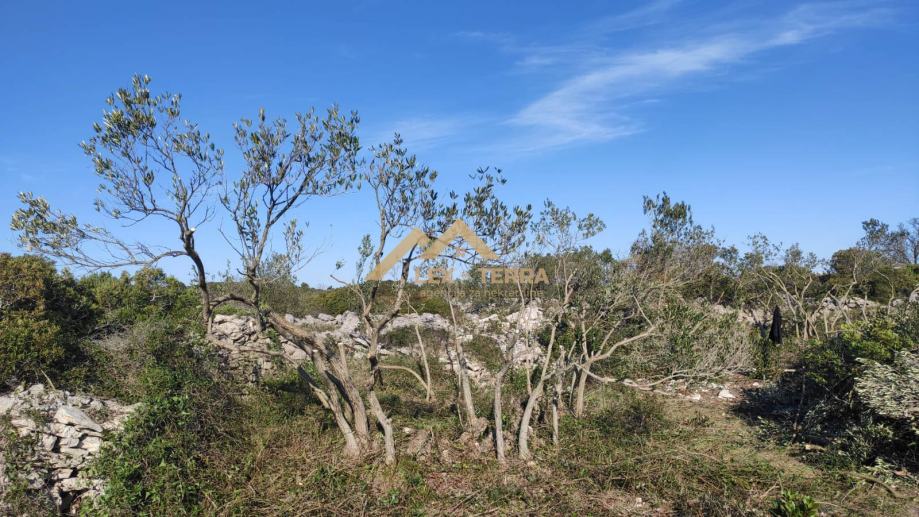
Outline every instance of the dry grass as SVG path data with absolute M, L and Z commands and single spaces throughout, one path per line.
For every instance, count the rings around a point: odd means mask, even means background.
M 585 419 L 564 418 L 560 449 L 545 444 L 546 430 L 540 427 L 536 433 L 543 438 L 534 463 L 513 462 L 501 469 L 488 451 L 474 452 L 456 443 L 460 426 L 443 423 L 450 410 L 446 404 L 424 404 L 420 393 L 392 384 L 384 403 L 399 429 L 433 427 L 435 438 L 432 453 L 422 461 L 402 455 L 396 465 L 385 467 L 377 457 L 355 465 L 344 462 L 338 453 L 341 446 L 331 421 L 307 399 L 286 391 L 255 394 L 247 404 L 246 442 L 233 444 L 235 454 L 224 447 L 214 451 L 212 467 L 219 481 L 205 511 L 221 515 L 300 515 L 333 514 L 389 515 L 526 515 L 539 514 L 599 515 L 730 515 L 763 513 L 784 488 L 814 496 L 828 514 L 907 515 L 912 502 L 892 498 L 883 488 L 834 472 L 825 472 L 797 461 L 789 451 L 758 440 L 755 430 L 720 405 L 704 405 L 622 389 L 604 388 L 592 398 L 601 401 Z M 397 438 L 404 444 L 406 437 L 400 432 Z M 422 406 L 426 411 L 410 410 Z

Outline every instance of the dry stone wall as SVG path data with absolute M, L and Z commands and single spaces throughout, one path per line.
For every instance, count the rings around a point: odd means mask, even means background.
M 231 370 L 253 382 L 284 368 L 307 361 L 307 354 L 291 342 L 280 336 L 270 337 L 259 329 L 254 317 L 233 315 L 217 315 L 209 337 Z M 532 364 L 541 356 L 542 351 L 532 340 L 532 336 L 544 322 L 545 315 L 535 303 L 520 311 L 501 317 L 494 315 L 480 317 L 474 314 L 464 315 L 470 324 L 458 338 L 464 342 L 472 340 L 475 334 L 492 337 L 500 344 L 509 333 L 508 328 L 520 329 L 516 342 L 498 345 L 514 347 L 514 360 L 517 365 Z M 366 352 L 367 341 L 361 334 L 360 316 L 352 311 L 335 316 L 324 314 L 299 318 L 289 315 L 284 316 L 288 322 L 312 330 L 314 341 L 321 342 L 330 339 L 342 344 L 358 358 Z M 383 336 L 402 329 L 415 329 L 448 333 L 452 330 L 451 322 L 439 315 L 426 313 L 400 315 L 392 320 L 383 331 Z M 472 379 L 480 384 L 487 384 L 490 379 L 489 370 L 468 356 L 466 366 Z M 435 353 L 445 369 L 458 368 L 459 363 L 450 351 L 438 346 L 429 346 L 427 351 Z M 381 355 L 401 354 L 412 355 L 417 352 L 415 345 L 381 349 Z
M 48 497 L 61 513 L 68 513 L 75 507 L 75 503 L 83 498 L 97 495 L 103 487 L 103 480 L 89 478 L 85 469 L 99 453 L 108 433 L 119 431 L 128 417 L 136 410 L 137 405 L 127 406 L 113 401 L 46 388 L 43 384 L 36 384 L 28 388 L 21 387 L 10 393 L 0 396 L 0 417 L 4 423 L 0 425 L 5 433 L 11 432 L 27 446 L 26 458 L 17 458 L 17 464 L 25 464 L 27 468 L 14 472 L 11 467 L 14 459 L 6 457 L 11 448 L 0 451 L 0 497 L 16 478 L 22 480 L 33 495 Z M 5 509 L 0 504 L 0 514 L 6 514 Z

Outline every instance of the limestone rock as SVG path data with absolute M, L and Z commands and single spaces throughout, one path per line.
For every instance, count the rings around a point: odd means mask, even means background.
M 10 396 L 0 396 L 0 415 L 7 414 L 16 407 L 16 399 Z
M 97 453 L 100 451 L 102 444 L 102 439 L 97 437 L 88 436 L 80 442 L 80 447 L 90 453 Z
M 31 470 L 24 475 L 29 490 L 44 491 L 57 506 L 59 513 L 66 514 L 79 506 L 79 499 L 100 493 L 103 485 L 101 480 L 90 479 L 85 476 L 84 469 L 91 460 L 96 457 L 103 445 L 103 430 L 118 431 L 122 424 L 139 406 L 124 406 L 119 403 L 47 388 L 43 385 L 37 384 L 27 388 L 23 386 L 0 397 L 4 411 L 10 415 L 9 423 L 20 436 L 33 438 L 26 443 L 32 444 Z M 4 450 L 0 447 L 0 496 L 4 489 Z M 104 421 L 97 422 L 88 415 L 87 411 L 106 416 Z M 5 513 L 0 504 L 0 515 Z
M 719 391 L 718 396 L 719 399 L 732 399 L 736 398 L 734 394 L 729 390 L 726 388 L 724 388 Z
M 56 413 L 54 418 L 57 423 L 70 424 L 79 428 L 92 430 L 98 432 L 102 432 L 103 428 L 82 411 L 71 406 L 61 406 Z

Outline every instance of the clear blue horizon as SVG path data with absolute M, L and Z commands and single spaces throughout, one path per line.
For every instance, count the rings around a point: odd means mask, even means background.
M 361 113 L 361 139 L 365 147 L 386 140 L 397 130 L 423 162 L 440 172 L 442 190 L 461 189 L 468 173 L 483 165 L 502 168 L 509 180 L 503 196 L 510 202 L 540 205 L 546 197 L 579 213 L 596 212 L 609 226 L 591 244 L 623 253 L 646 223 L 640 207 L 642 196 L 665 192 L 692 205 L 698 223 L 715 228 L 719 238 L 742 247 L 748 235 L 759 232 L 826 257 L 860 238 L 860 221 L 874 217 L 893 225 L 919 215 L 919 22 L 916 5 L 904 1 L 780 2 L 659 0 L 647 2 L 616 2 L 442 3 L 361 1 L 351 4 L 229 3 L 8 3 L 0 7 L 0 109 L 0 175 L 7 186 L 0 198 L 0 251 L 21 252 L 8 225 L 20 191 L 30 191 L 88 222 L 111 224 L 92 209 L 98 182 L 79 146 L 100 116 L 106 96 L 138 73 L 151 75 L 154 90 L 183 93 L 183 115 L 211 133 L 226 153 L 226 174 L 235 178 L 241 162 L 232 139 L 232 123 L 264 107 L 269 116 L 293 119 L 296 112 L 335 104 Z M 296 216 L 311 223 L 310 239 L 325 250 L 299 277 L 312 285 L 329 285 L 336 260 L 353 262 L 361 236 L 373 230 L 374 221 L 366 192 L 306 204 Z M 219 234 L 220 216 L 199 232 L 198 243 L 212 273 L 224 268 L 232 253 Z M 154 242 L 173 243 L 175 230 L 155 224 L 119 230 Z M 187 280 L 191 266 L 184 260 L 161 263 L 165 271 Z

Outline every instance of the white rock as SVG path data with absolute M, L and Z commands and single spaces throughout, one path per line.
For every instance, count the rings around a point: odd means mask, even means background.
M 84 490 L 90 487 L 91 483 L 87 480 L 76 477 L 70 477 L 60 481 L 57 486 L 61 492 L 72 492 Z
M 694 393 L 690 395 L 687 398 L 692 401 L 701 401 L 702 399 L 702 395 L 698 393 Z
M 0 415 L 9 413 L 11 411 L 16 407 L 18 403 L 16 399 L 10 396 L 0 396 Z
M 70 424 L 80 428 L 89 429 L 98 432 L 102 432 L 103 428 L 82 411 L 71 406 L 61 406 L 56 413 L 54 418 L 57 422 L 65 424 Z
M 718 394 L 718 398 L 723 399 L 734 399 L 735 395 L 730 391 L 726 388 L 720 390 Z
M 36 423 L 32 419 L 24 417 L 16 418 L 10 421 L 13 427 L 17 428 L 22 430 L 33 431 L 37 429 Z
M 98 453 L 102 445 L 102 441 L 101 438 L 89 436 L 84 438 L 80 444 L 81 448 L 85 449 L 88 453 Z
M 46 451 L 52 451 L 57 443 L 57 437 L 53 435 L 43 435 L 41 440 L 42 444 L 42 448 Z
M 31 472 L 25 476 L 25 477 L 28 482 L 29 489 L 37 490 L 41 489 L 45 487 L 45 482 L 42 476 L 37 472 Z
M 44 394 L 45 390 L 45 386 L 42 384 L 35 384 L 29 388 L 26 392 L 30 397 L 38 397 Z
M 61 447 L 60 449 L 62 454 L 72 457 L 76 458 L 80 458 L 84 456 L 89 452 L 81 448 L 75 447 Z
M 55 470 L 52 474 L 52 479 L 57 480 L 61 480 L 73 477 L 74 473 L 74 470 L 70 468 L 59 469 Z
M 60 440 L 59 445 L 61 449 L 66 448 L 74 448 L 79 447 L 80 439 L 79 435 L 75 436 L 63 437 Z

